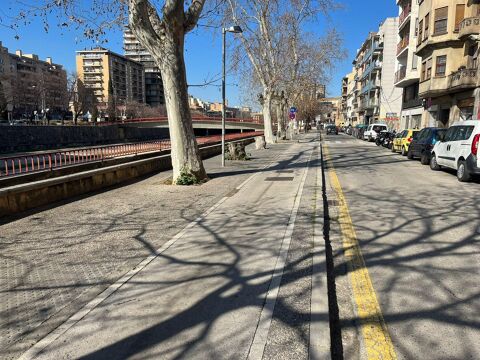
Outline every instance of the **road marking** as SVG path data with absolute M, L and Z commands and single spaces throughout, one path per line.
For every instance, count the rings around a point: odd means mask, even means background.
M 309 168 L 309 164 L 313 154 L 314 150 L 313 148 L 307 161 L 306 168 L 303 174 L 301 181 L 297 190 L 295 200 L 285 233 L 283 238 L 282 243 L 269 286 L 265 300 L 265 303 L 262 309 L 255 334 L 251 344 L 248 356 L 248 360 L 261 360 L 263 356 L 264 351 L 267 341 L 268 335 L 281 282 L 285 265 L 286 265 L 288 253 L 296 219 L 307 175 Z
M 179 232 L 157 250 L 155 255 L 150 255 L 112 284 L 64 322 L 43 338 L 36 343 L 18 358 L 18 360 L 33 360 L 41 352 L 82 319 L 114 293 L 128 281 L 141 271 L 162 253 L 174 244 L 178 240 L 186 234 L 189 229 L 196 225 L 228 199 L 230 198 L 228 195 L 223 197 L 215 204 L 194 220 L 188 224 Z M 281 155 L 279 153 L 271 162 L 260 168 L 234 189 L 240 190 L 256 176 L 276 162 Z
M 397 359 L 393 344 L 380 308 L 375 291 L 358 242 L 355 231 L 349 212 L 348 206 L 338 178 L 333 166 L 327 146 L 324 146 L 324 151 L 325 157 L 328 163 L 328 170 L 330 182 L 337 196 L 338 202 L 338 219 L 342 233 L 344 254 L 347 261 L 349 276 L 357 308 L 357 315 L 360 320 L 364 343 L 368 359 L 375 359 L 392 360 Z

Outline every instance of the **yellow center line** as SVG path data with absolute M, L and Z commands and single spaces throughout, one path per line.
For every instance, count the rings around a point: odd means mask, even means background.
M 351 283 L 357 308 L 357 314 L 360 320 L 365 349 L 368 359 L 397 359 L 393 344 L 380 308 L 375 291 L 358 242 L 355 231 L 349 212 L 348 206 L 338 178 L 333 166 L 327 146 L 323 145 L 325 158 L 328 164 L 328 171 L 330 182 L 337 196 L 338 204 L 338 219 L 340 226 L 343 239 L 343 243 L 344 255 L 346 259 Z

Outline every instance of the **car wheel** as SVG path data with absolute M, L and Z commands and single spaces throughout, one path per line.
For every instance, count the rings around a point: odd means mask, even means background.
M 430 161 L 430 166 L 431 170 L 437 171 L 441 169 L 440 165 L 438 165 L 435 154 L 432 154 Z
M 469 181 L 471 177 L 466 165 L 466 163 L 464 160 L 460 160 L 458 164 L 457 171 L 457 179 L 461 182 L 465 182 Z
M 401 151 L 401 155 L 404 156 L 408 155 L 407 154 L 406 148 L 404 147 L 402 147 Z
M 413 153 L 409 148 L 409 151 L 407 153 L 407 158 L 411 160 L 415 158 L 414 157 Z
M 422 154 L 421 158 L 420 160 L 422 165 L 428 165 L 430 161 L 427 154 Z
M 394 153 L 396 152 L 395 147 L 392 143 L 391 152 Z

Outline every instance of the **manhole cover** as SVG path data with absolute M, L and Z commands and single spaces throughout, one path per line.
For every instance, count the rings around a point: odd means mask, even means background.
M 293 181 L 294 177 L 268 177 L 264 179 L 266 180 L 264 181 Z

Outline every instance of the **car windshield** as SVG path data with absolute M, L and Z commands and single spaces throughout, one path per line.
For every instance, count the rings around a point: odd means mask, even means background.
M 386 126 L 376 125 L 377 126 L 373 126 L 373 130 L 378 133 L 379 132 L 383 130 L 386 130 Z

